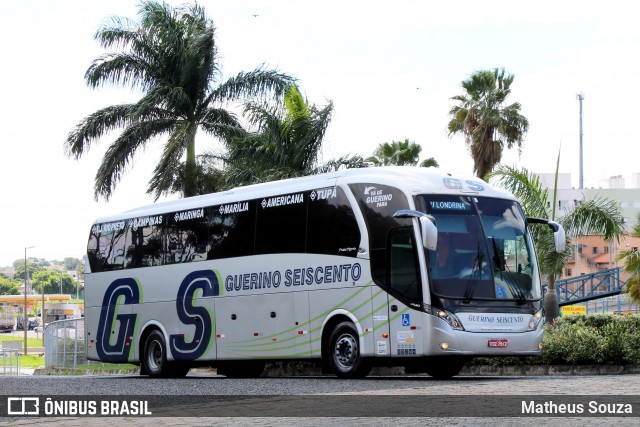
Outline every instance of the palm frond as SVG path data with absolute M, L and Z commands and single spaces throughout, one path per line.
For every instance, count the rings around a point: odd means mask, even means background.
M 77 159 L 83 155 L 90 147 L 92 143 L 109 132 L 127 125 L 131 122 L 131 115 L 135 107 L 132 103 L 107 107 L 97 111 L 91 114 L 81 121 L 68 135 L 64 145 L 66 154 L 71 157 Z
M 287 87 L 295 84 L 296 79 L 283 73 L 273 70 L 267 70 L 262 66 L 250 72 L 242 72 L 221 84 L 211 92 L 209 102 L 214 102 L 218 103 L 238 100 L 242 98 L 249 98 L 271 93 L 275 96 L 279 96 L 283 94 Z
M 571 208 L 563 217 L 561 221 L 568 234 L 574 235 L 600 234 L 604 235 L 605 240 L 610 241 L 615 238 L 617 239 L 624 230 L 624 220 L 618 203 L 612 200 L 601 198 L 597 198 L 585 202 L 576 207 Z
M 144 147 L 148 140 L 154 137 L 165 133 L 174 126 L 174 121 L 170 120 L 152 122 L 146 121 L 130 124 L 124 131 L 107 150 L 104 156 L 96 175 L 94 188 L 96 201 L 101 196 L 108 200 L 130 161 L 131 161 L 140 147 Z
M 488 179 L 496 179 L 497 184 L 509 191 L 521 202 L 527 216 L 546 218 L 551 218 L 550 211 L 547 205 L 547 201 L 549 197 L 547 189 L 542 184 L 538 176 L 530 172 L 526 169 L 519 169 L 505 165 L 499 165 L 495 170 L 488 174 Z

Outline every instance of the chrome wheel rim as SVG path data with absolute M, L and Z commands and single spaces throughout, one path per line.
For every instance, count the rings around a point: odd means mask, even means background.
M 149 345 L 148 350 L 148 354 L 147 359 L 150 370 L 155 372 L 159 369 L 162 363 L 163 349 L 161 343 L 154 339 Z
M 336 341 L 334 351 L 334 359 L 338 365 L 344 368 L 349 368 L 353 366 L 358 356 L 358 345 L 356 340 L 351 334 L 342 334 Z

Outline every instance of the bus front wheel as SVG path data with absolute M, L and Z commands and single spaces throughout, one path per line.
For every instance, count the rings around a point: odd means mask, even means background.
M 326 362 L 333 372 L 340 378 L 362 378 L 367 376 L 371 369 L 370 363 L 362 357 L 359 344 L 359 337 L 355 326 L 350 322 L 342 322 L 335 327 L 330 335 L 325 353 Z
M 163 335 L 159 330 L 154 330 L 148 336 L 145 341 L 144 350 L 142 357 L 142 370 L 148 375 L 153 378 L 178 378 L 186 376 L 189 371 L 189 366 L 182 364 L 172 363 L 167 360 L 167 349 L 165 340 Z

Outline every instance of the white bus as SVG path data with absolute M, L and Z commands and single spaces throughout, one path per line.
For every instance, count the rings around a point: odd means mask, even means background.
M 542 338 L 542 292 L 538 265 L 527 223 L 546 223 L 554 230 L 557 246 L 564 244 L 564 230 L 554 222 L 526 217 L 515 197 L 478 179 L 435 172 L 425 168 L 394 167 L 358 169 L 249 186 L 224 192 L 155 204 L 96 220 L 88 241 L 85 309 L 87 356 L 93 360 L 141 364 L 141 373 L 154 377 L 182 377 L 194 366 L 212 366 L 228 377 L 254 377 L 262 373 L 266 361 L 317 360 L 341 378 L 365 377 L 373 366 L 405 366 L 407 372 L 425 372 L 438 378 L 456 375 L 471 356 L 539 355 Z

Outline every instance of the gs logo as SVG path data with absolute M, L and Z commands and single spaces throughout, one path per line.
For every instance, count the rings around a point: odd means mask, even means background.
M 96 343 L 96 350 L 101 360 L 111 362 L 125 362 L 129 360 L 138 315 L 134 313 L 119 313 L 124 306 L 142 303 L 142 294 L 140 282 L 133 278 L 122 278 L 114 281 L 107 289 L 104 296 L 99 321 Z M 174 334 L 169 337 L 169 345 L 175 360 L 195 360 L 207 352 L 213 332 L 214 326 L 214 318 L 211 312 L 205 307 L 194 305 L 196 291 L 201 290 L 203 297 L 215 296 L 219 295 L 220 281 L 217 272 L 210 270 L 202 270 L 189 273 L 183 280 L 179 288 L 176 298 L 176 310 L 179 320 L 185 325 L 195 325 L 194 338 L 187 342 L 183 334 Z

